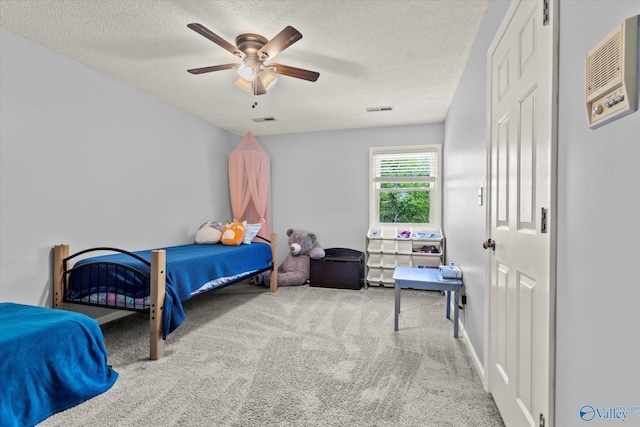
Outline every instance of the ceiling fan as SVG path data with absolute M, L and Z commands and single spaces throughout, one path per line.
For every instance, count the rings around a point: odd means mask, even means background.
M 276 80 L 272 73 L 288 76 L 314 82 L 319 78 L 319 73 L 295 67 L 274 63 L 265 64 L 264 62 L 270 59 L 302 38 L 302 34 L 289 25 L 269 41 L 261 35 L 251 33 L 241 34 L 235 38 L 236 45 L 231 44 L 202 25 L 197 23 L 193 23 L 186 25 L 191 29 L 217 44 L 244 61 L 241 63 L 232 63 L 186 70 L 192 74 L 199 74 L 230 69 L 239 69 L 240 76 L 235 84 L 248 91 L 252 91 L 254 95 L 263 95 Z

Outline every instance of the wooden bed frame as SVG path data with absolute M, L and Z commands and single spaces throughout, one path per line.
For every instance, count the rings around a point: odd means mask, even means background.
M 150 348 L 149 359 L 158 360 L 164 356 L 164 341 L 162 337 L 162 323 L 165 297 L 166 275 L 166 254 L 165 250 L 160 249 L 151 251 L 150 300 L 149 316 L 150 324 Z M 64 300 L 64 291 L 66 287 L 64 272 L 68 270 L 69 245 L 62 244 L 54 246 L 53 252 L 53 309 L 69 310 L 69 303 Z M 272 232 L 270 244 L 272 255 L 270 292 L 275 293 L 277 289 L 277 235 Z

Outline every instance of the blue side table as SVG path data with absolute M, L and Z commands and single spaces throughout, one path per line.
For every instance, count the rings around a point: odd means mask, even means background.
M 458 338 L 459 305 L 461 292 L 464 285 L 462 279 L 440 279 L 437 273 L 438 268 L 423 268 L 397 267 L 394 272 L 393 277 L 395 284 L 395 302 L 394 325 L 394 330 L 398 332 L 398 319 L 400 311 L 400 289 L 407 289 L 434 290 L 447 291 L 446 317 L 450 320 L 450 314 L 451 292 L 455 292 L 454 317 L 454 338 Z

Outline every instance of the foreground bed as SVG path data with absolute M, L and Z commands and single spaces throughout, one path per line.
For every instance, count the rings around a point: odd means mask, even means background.
M 2 382 L 0 389 L 0 425 L 5 426 L 18 426 L 35 425 L 57 412 L 67 409 L 106 391 L 115 383 L 118 375 L 107 363 L 107 355 L 101 331 L 96 321 L 82 314 L 13 303 L 0 303 L 0 375 Z
M 54 308 L 67 309 L 70 303 L 134 311 L 148 311 L 150 315 L 150 358 L 155 361 L 164 355 L 164 339 L 186 318 L 181 303 L 196 294 L 226 286 L 265 271 L 271 271 L 271 293 L 277 290 L 276 234 L 272 234 L 270 244 L 262 243 L 243 244 L 238 246 L 210 245 L 182 245 L 153 250 L 130 252 L 114 248 L 95 248 L 82 251 L 70 256 L 68 244 L 54 246 Z M 69 263 L 74 258 L 93 252 L 116 252 L 111 254 L 82 259 L 70 267 Z

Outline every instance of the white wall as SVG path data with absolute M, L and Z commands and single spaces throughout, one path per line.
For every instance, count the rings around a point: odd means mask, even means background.
M 596 130 L 588 128 L 584 101 L 585 97 L 584 66 L 586 53 L 625 19 L 640 13 L 640 1 L 561 1 L 560 7 L 559 146 L 557 312 L 557 426 L 582 425 L 578 410 L 584 405 L 602 408 L 640 405 L 640 281 L 636 269 L 640 260 L 640 227 L 638 223 L 640 208 L 640 179 L 638 175 L 640 160 L 640 111 Z M 625 425 L 640 425 L 640 412 L 629 415 Z M 613 421 L 595 418 L 589 425 L 616 425 Z
M 100 245 L 111 245 L 133 250 L 191 242 L 199 223 L 215 218 L 229 218 L 231 214 L 228 190 L 227 160 L 229 151 L 239 142 L 240 138 L 68 59 L 0 28 L 0 300 L 44 306 L 51 306 L 51 249 L 54 244 L 69 243 L 72 251 Z
M 286 229 L 291 228 L 302 228 L 316 233 L 323 248 L 342 247 L 364 251 L 369 219 L 369 147 L 429 144 L 443 144 L 443 123 L 432 124 L 296 134 L 264 136 L 257 138 L 271 157 L 273 202 L 274 231 L 279 235 L 279 259 L 283 259 L 287 249 Z
M 479 206 L 477 197 L 478 189 L 485 186 L 486 156 L 486 54 L 509 3 L 508 1 L 492 1 L 489 5 L 445 121 L 444 168 L 444 230 L 447 240 L 447 258 L 463 269 L 467 299 L 467 303 L 461 315 L 466 335 L 479 368 L 483 367 L 484 341 L 484 251 L 481 244 L 485 239 L 485 205 Z
M 557 350 L 556 359 L 556 427 L 585 425 L 579 414 L 583 404 L 602 410 L 620 406 L 640 406 L 640 311 L 636 308 L 640 297 L 640 281 L 634 272 L 640 258 L 640 228 L 637 221 L 640 208 L 640 180 L 637 173 L 640 155 L 640 111 L 597 130 L 588 127 L 584 102 L 584 63 L 586 53 L 624 19 L 640 13 L 640 4 L 636 1 L 560 1 L 560 64 L 559 87 L 558 180 Z M 483 339 L 483 279 L 484 255 L 479 243 L 484 240 L 484 208 L 476 205 L 476 191 L 484 181 L 485 157 L 485 105 L 486 51 L 509 2 L 492 0 L 445 123 L 445 230 L 449 257 L 464 268 L 468 302 L 465 312 L 465 330 L 478 357 L 482 359 Z M 640 413 L 632 413 L 623 425 L 640 425 Z M 595 418 L 589 425 L 613 425 L 617 421 Z

